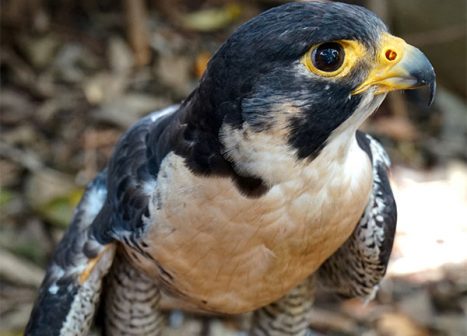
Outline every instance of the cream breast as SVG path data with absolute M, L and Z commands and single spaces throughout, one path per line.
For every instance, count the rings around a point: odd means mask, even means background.
M 146 250 L 158 264 L 143 258 L 137 261 L 143 270 L 157 278 L 161 277 L 160 268 L 170 275 L 170 280 L 163 283 L 187 300 L 203 309 L 224 313 L 240 313 L 252 310 L 278 299 L 310 275 L 349 237 L 361 215 L 367 202 L 371 186 L 371 167 L 368 157 L 358 146 L 354 139 L 348 143 L 336 141 L 326 147 L 316 159 L 300 166 L 290 165 L 289 179 L 275 185 L 264 195 L 258 198 L 249 198 L 241 194 L 233 183 L 228 178 L 196 176 L 186 167 L 182 158 L 171 152 L 163 161 L 159 172 L 157 186 L 150 203 L 149 230 L 144 240 L 149 245 Z

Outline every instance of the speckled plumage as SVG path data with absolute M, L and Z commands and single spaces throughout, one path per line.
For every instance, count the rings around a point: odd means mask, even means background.
M 59 244 L 52 260 L 48 268 L 47 274 L 41 286 L 37 302 L 32 311 L 30 320 L 25 331 L 25 335 L 50 335 L 71 336 L 86 335 L 91 325 L 99 300 L 104 276 L 108 273 L 113 260 L 115 249 L 113 245 L 104 246 L 95 240 L 90 231 L 91 225 L 103 205 L 107 193 L 105 185 L 106 177 L 106 172 L 102 172 L 91 182 L 75 212 L 69 229 Z M 100 256 L 85 282 L 81 282 L 80 278 L 90 263 L 96 256 Z
M 381 61 L 382 40 L 392 40 L 383 23 L 369 11 L 359 7 L 330 2 L 289 3 L 267 11 L 240 27 L 213 57 L 199 85 L 188 98 L 179 105 L 149 115 L 138 122 L 122 136 L 106 169 L 90 184 L 50 265 L 26 331 L 26 335 L 87 335 L 99 298 L 105 275 L 104 332 L 113 335 L 158 335 L 162 326 L 158 308 L 161 291 L 206 311 L 231 314 L 255 311 L 251 335 L 306 335 L 315 285 L 346 296 L 367 296 L 379 283 L 385 272 L 394 237 L 396 210 L 387 175 L 388 162 L 384 149 L 374 140 L 356 129 L 380 105 L 389 89 L 406 82 L 407 88 L 434 82 L 434 73 L 429 63 L 420 52 L 412 52 L 418 63 L 410 65 L 415 74 L 407 80 L 399 78 L 393 83 L 384 83 L 386 91 L 378 92 L 379 85 L 369 85 L 363 92 L 355 93 Z M 351 40 L 363 53 L 342 76 L 328 77 L 315 74 L 301 61 L 310 48 L 324 42 Z
M 152 335 L 156 334 L 163 324 L 163 318 L 158 309 L 160 298 L 160 289 L 157 283 L 143 273 L 133 267 L 126 259 L 125 255 L 119 254 L 107 278 L 105 304 L 104 312 L 105 316 L 105 331 L 106 335 Z

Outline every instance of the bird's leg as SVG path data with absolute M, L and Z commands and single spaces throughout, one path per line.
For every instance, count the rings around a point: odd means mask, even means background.
M 292 335 L 296 336 L 309 335 L 309 324 L 314 295 L 314 284 L 311 278 L 293 289 L 287 294 L 279 300 L 268 305 L 254 312 L 252 326 L 250 332 L 250 336 L 273 336 Z
M 160 290 L 156 282 L 135 268 L 129 263 L 124 255 L 119 254 L 114 263 L 108 278 L 108 286 L 106 289 L 107 293 L 105 301 L 105 335 L 143 335 L 154 336 L 160 334 L 163 324 L 163 318 L 158 308 L 160 299 Z

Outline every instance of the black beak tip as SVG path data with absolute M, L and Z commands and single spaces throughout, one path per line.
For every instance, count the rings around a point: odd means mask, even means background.
M 428 86 L 430 91 L 429 96 L 428 106 L 431 106 L 434 100 L 436 92 L 436 74 L 434 69 L 431 63 L 421 51 L 415 48 L 415 55 L 412 60 L 413 63 L 409 63 L 409 67 L 413 70 L 409 72 L 415 80 L 416 79 L 418 86 Z
M 428 67 L 425 71 L 419 71 L 421 72 L 415 74 L 414 77 L 417 78 L 417 86 L 419 87 L 424 86 L 428 86 L 429 90 L 429 95 L 428 106 L 429 108 L 432 104 L 434 100 L 436 93 L 436 75 L 432 66 L 431 65 L 428 71 Z
M 428 86 L 430 91 L 428 105 L 429 108 L 432 104 L 434 100 L 436 92 L 436 75 L 433 66 L 432 67 L 430 63 L 430 68 L 432 68 L 428 71 L 426 77 L 425 75 L 426 83 Z
M 436 92 L 436 81 L 434 80 L 429 83 L 430 94 L 429 99 L 428 106 L 429 108 L 432 104 L 434 100 Z

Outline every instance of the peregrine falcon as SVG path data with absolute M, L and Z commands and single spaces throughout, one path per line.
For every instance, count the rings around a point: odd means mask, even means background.
M 382 21 L 365 8 L 334 2 L 315 1 L 287 4 L 268 10 L 239 27 L 214 55 L 196 89 L 180 104 L 149 115 L 139 121 L 122 136 L 107 167 L 90 183 L 50 264 L 26 330 L 26 335 L 87 335 L 99 302 L 103 305 L 104 330 L 107 335 L 159 335 L 163 320 L 158 307 L 161 291 L 201 310 L 224 314 L 254 313 L 250 335 L 306 335 L 314 290 L 318 286 L 345 296 L 364 296 L 371 293 L 385 274 L 396 227 L 396 207 L 387 176 L 389 161 L 380 143 L 357 129 L 380 105 L 389 91 L 429 86 L 433 97 L 435 90 L 435 74 L 432 66 L 421 51 L 389 33 Z

